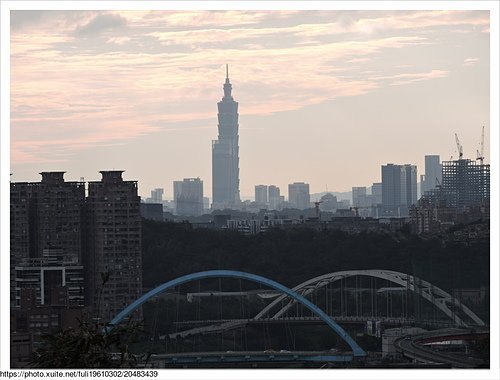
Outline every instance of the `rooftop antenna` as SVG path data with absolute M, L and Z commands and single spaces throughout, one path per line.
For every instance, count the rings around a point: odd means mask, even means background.
M 226 79 L 229 79 L 228 74 L 228 64 L 226 64 Z

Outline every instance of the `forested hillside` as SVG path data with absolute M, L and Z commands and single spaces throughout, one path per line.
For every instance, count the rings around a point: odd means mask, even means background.
M 189 223 L 158 222 L 143 220 L 143 285 L 148 289 L 179 276 L 199 271 L 217 269 L 229 269 L 249 272 L 268 277 L 291 287 L 315 276 L 335 271 L 359 269 L 388 269 L 416 275 L 448 291 L 457 288 L 475 288 L 481 286 L 489 286 L 489 241 L 480 241 L 470 245 L 455 243 L 441 238 L 423 239 L 417 236 L 400 233 L 364 233 L 353 235 L 334 230 L 319 231 L 303 228 L 284 230 L 277 229 L 253 236 L 246 236 L 233 231 L 223 230 L 193 229 Z

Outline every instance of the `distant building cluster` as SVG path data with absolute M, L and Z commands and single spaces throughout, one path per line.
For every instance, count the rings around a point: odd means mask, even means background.
M 436 186 L 425 191 L 418 203 L 410 209 L 411 224 L 415 233 L 426 233 L 439 232 L 459 223 L 465 223 L 483 219 L 489 219 L 490 215 L 490 165 L 468 159 L 461 158 L 457 160 L 446 161 L 442 162 L 441 180 L 436 181 Z
M 155 220 L 186 218 L 194 218 L 219 210 L 259 213 L 265 211 L 297 210 L 301 211 L 312 210 L 314 217 L 320 220 L 320 212 L 325 217 L 344 217 L 349 216 L 390 220 L 397 218 L 406 220 L 414 232 L 421 233 L 432 231 L 438 225 L 445 228 L 465 220 L 489 217 L 489 165 L 483 165 L 483 156 L 479 162 L 462 158 L 462 149 L 459 145 L 460 158 L 440 163 L 440 155 L 425 155 L 425 173 L 418 176 L 417 165 L 390 163 L 381 166 L 380 180 L 369 186 L 352 186 L 349 199 L 338 197 L 339 193 L 326 192 L 313 195 L 307 182 L 295 182 L 288 184 L 287 198 L 278 186 L 270 184 L 256 184 L 253 200 L 242 200 L 240 195 L 238 103 L 233 99 L 227 66 L 226 77 L 223 86 L 224 96 L 218 103 L 218 138 L 212 142 L 212 201 L 203 195 L 203 181 L 199 178 L 186 178 L 181 181 L 174 181 L 172 201 L 163 200 L 163 189 L 154 189 L 141 207 L 142 216 Z M 282 222 L 267 222 L 259 224 L 251 219 L 228 222 L 224 227 L 254 231 L 261 231 L 273 223 L 282 224 Z M 196 226 L 207 224 L 206 220 Z

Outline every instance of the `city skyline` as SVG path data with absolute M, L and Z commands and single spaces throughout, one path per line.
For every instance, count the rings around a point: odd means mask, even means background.
M 243 199 L 252 195 L 256 184 L 269 183 L 284 189 L 292 182 L 310 183 L 312 193 L 326 191 L 349 191 L 354 186 L 367 186 L 380 180 L 380 166 L 389 163 L 418 165 L 418 175 L 423 174 L 425 154 L 439 154 L 442 160 L 457 156 L 454 134 L 459 136 L 466 158 L 475 158 L 483 124 L 485 128 L 485 161 L 489 164 L 489 13 L 485 11 L 285 11 L 52 11 L 13 11 L 11 21 L 11 116 L 11 165 L 13 181 L 36 181 L 40 171 L 66 171 L 68 180 L 97 180 L 99 170 L 125 169 L 125 178 L 139 181 L 140 196 L 147 197 L 152 188 L 165 188 L 165 198 L 172 198 L 172 182 L 178 178 L 199 177 L 206 183 L 207 195 L 211 197 L 211 141 L 217 137 L 217 106 L 225 76 L 225 64 L 229 64 L 233 93 L 240 105 L 240 189 Z
M 176 1 L 160 2 L 29 2 L 1 1 L 2 61 L 2 139 L 3 209 L 10 207 L 10 221 L 3 215 L 4 266 L 2 300 L 10 299 L 10 308 L 2 307 L 2 363 L 6 369 L 63 368 L 135 368 L 162 379 L 166 368 L 221 369 L 319 368 L 372 376 L 383 369 L 383 376 L 418 378 L 419 368 L 445 378 L 460 376 L 463 368 L 477 368 L 474 377 L 497 378 L 500 358 L 495 323 L 498 319 L 498 235 L 498 199 L 499 133 L 498 85 L 499 3 L 495 1 L 381 2 Z M 73 337 L 89 337 L 88 332 L 127 343 L 116 356 L 117 345 L 75 346 Z M 139 321 L 140 335 L 125 331 Z

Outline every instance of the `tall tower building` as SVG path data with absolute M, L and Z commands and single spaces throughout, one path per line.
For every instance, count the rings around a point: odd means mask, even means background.
M 86 275 L 86 298 L 88 302 L 101 317 L 108 321 L 125 307 L 137 299 L 142 293 L 141 229 L 140 200 L 138 193 L 137 181 L 124 181 L 122 177 L 123 171 L 101 171 L 102 180 L 89 182 L 87 203 L 89 232 L 88 241 L 88 252 L 84 263 Z M 106 284 L 102 286 L 103 276 L 108 277 Z
M 231 93 L 232 87 L 228 75 L 228 67 L 226 64 L 226 79 L 223 87 L 224 95 L 222 99 L 218 104 L 218 139 L 212 141 L 212 194 L 213 202 L 212 207 L 216 209 L 220 209 L 233 206 L 240 203 L 239 183 L 239 161 L 238 128 L 238 104 L 233 98 Z

